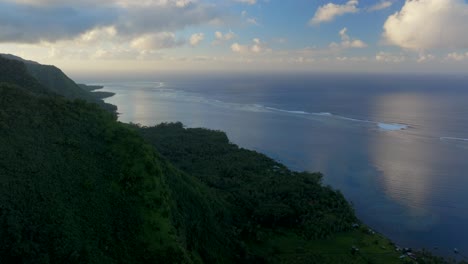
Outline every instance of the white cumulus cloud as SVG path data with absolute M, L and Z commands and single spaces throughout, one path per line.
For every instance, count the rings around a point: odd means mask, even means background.
M 227 41 L 234 39 L 236 36 L 234 32 L 230 31 L 226 33 L 223 33 L 219 31 L 217 31 L 213 34 L 215 35 L 215 39 L 212 44 L 215 45 L 219 45 Z
M 262 42 L 259 38 L 254 38 L 251 45 L 244 45 L 237 43 L 232 44 L 231 46 L 231 50 L 236 53 L 245 54 L 259 54 L 272 51 L 270 50 L 266 44 L 267 43 Z
M 246 53 L 248 50 L 248 46 L 239 44 L 240 43 L 234 43 L 231 45 L 231 49 L 233 52 L 240 53 Z
M 171 32 L 162 32 L 158 33 L 152 34 L 147 34 L 139 37 L 135 39 L 131 42 L 131 47 L 143 51 L 148 51 L 164 49 L 176 47 L 184 44 L 185 41 L 177 40 L 175 34 Z
M 421 53 L 423 54 L 420 54 L 418 59 L 417 60 L 418 63 L 423 63 L 433 61 L 436 59 L 436 56 L 432 54 L 427 54 Z
M 335 4 L 333 3 L 329 3 L 318 8 L 313 18 L 309 22 L 310 25 L 316 25 L 325 22 L 329 22 L 333 20 L 337 17 L 349 13 L 356 13 L 359 11 L 358 4 L 358 0 L 349 0 L 348 2 L 342 5 Z
M 195 46 L 197 46 L 200 42 L 204 40 L 204 34 L 202 33 L 194 33 L 196 34 L 192 34 L 189 40 L 190 45 Z
M 468 28 L 467 24 L 468 18 L 468 4 L 463 0 L 407 0 L 400 11 L 390 16 L 385 23 L 383 37 L 390 44 L 402 47 L 402 48 L 422 51 L 426 50 L 439 48 L 446 49 L 468 48 Z
M 386 52 L 380 52 L 375 56 L 376 61 L 380 62 L 395 63 L 399 63 L 403 62 L 407 60 L 407 58 L 405 55 L 401 54 L 394 54 Z
M 257 3 L 257 0 L 236 0 L 236 2 L 244 3 L 249 5 L 253 5 Z
M 116 37 L 117 36 L 117 32 L 115 28 L 116 27 L 105 27 L 103 28 L 96 28 L 88 31 L 76 38 L 76 41 L 82 43 L 86 43 L 95 44 L 103 41 L 112 39 Z
M 393 2 L 391 1 L 382 1 L 368 8 L 367 11 L 371 12 L 386 9 L 392 6 L 393 4 Z
M 461 53 L 453 52 L 448 54 L 447 55 L 446 60 L 458 61 L 462 61 L 466 59 L 468 59 L 468 52 L 464 53 L 466 54 Z
M 260 24 L 258 22 L 257 18 L 253 17 L 248 17 L 248 12 L 245 10 L 244 9 L 241 13 L 242 19 L 245 19 L 246 23 L 249 24 L 259 26 Z
M 363 41 L 359 39 L 351 38 L 347 33 L 347 29 L 346 27 L 339 31 L 339 34 L 341 38 L 341 43 L 332 42 L 329 46 L 329 47 L 333 49 L 340 48 L 366 48 L 368 45 Z

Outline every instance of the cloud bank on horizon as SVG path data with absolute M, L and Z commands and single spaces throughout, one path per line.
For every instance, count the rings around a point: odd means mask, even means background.
M 374 71 L 462 71 L 468 65 L 468 29 L 465 25 L 468 20 L 468 4 L 466 0 L 382 0 L 378 1 L 342 0 L 315 1 L 309 0 L 284 1 L 274 0 L 144 0 L 140 1 L 124 0 L 0 0 L 0 53 L 12 53 L 46 63 L 57 64 L 69 70 L 82 71 L 82 62 L 92 61 L 96 69 L 118 70 L 179 69 L 189 70 L 194 69 L 240 70 L 251 69 L 275 70 Z

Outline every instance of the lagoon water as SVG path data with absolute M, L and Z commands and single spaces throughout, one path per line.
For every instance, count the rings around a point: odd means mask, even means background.
M 232 142 L 244 147 L 262 152 L 296 170 L 322 171 L 325 175 L 325 183 L 341 190 L 355 208 L 359 218 L 376 230 L 388 236 L 400 246 L 431 249 L 436 254 L 451 256 L 453 248 L 458 248 L 463 255 L 468 254 L 468 78 L 459 76 L 320 75 L 264 75 L 196 77 L 155 77 L 152 81 L 114 82 L 102 83 L 106 90 L 117 94 L 105 101 L 118 106 L 121 121 L 138 123 L 149 126 L 163 122 L 181 121 L 188 127 L 203 127 L 225 131 Z

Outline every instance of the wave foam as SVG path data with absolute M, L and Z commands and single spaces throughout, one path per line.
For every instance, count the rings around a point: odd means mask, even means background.
M 380 130 L 385 131 L 397 131 L 404 130 L 408 129 L 408 125 L 395 123 L 389 123 L 377 122 L 346 117 L 345 116 L 335 115 L 331 113 L 327 112 L 321 112 L 313 113 L 302 111 L 292 110 L 288 110 L 276 108 L 268 107 L 263 107 L 266 109 L 273 111 L 291 114 L 306 115 L 319 116 L 333 118 L 338 119 L 355 122 L 371 124 L 377 126 Z
M 404 124 L 392 123 L 376 122 L 374 121 L 357 119 L 333 114 L 329 112 L 318 112 L 314 113 L 298 110 L 289 110 L 265 106 L 260 104 L 244 104 L 230 103 L 211 99 L 187 92 L 175 90 L 169 88 L 159 88 L 157 90 L 161 96 L 189 102 L 202 103 L 224 108 L 232 109 L 241 111 L 279 113 L 296 116 L 305 117 L 323 120 L 331 119 L 332 120 L 339 120 L 364 124 L 367 124 L 382 131 L 398 131 L 408 129 L 408 126 Z M 164 87 L 164 83 L 159 83 Z
M 281 109 L 270 107 L 264 107 L 269 110 L 281 112 L 293 114 L 299 114 L 303 115 L 312 114 L 304 111 L 300 111 L 288 110 Z
M 378 127 L 383 130 L 388 131 L 393 131 L 404 130 L 408 128 L 408 126 L 407 125 L 391 123 L 378 123 Z
M 461 141 L 468 142 L 468 138 L 464 138 L 450 137 L 441 137 L 440 140 L 445 141 Z

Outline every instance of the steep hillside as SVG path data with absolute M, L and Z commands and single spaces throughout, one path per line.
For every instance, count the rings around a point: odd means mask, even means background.
M 64 74 L 61 70 L 54 66 L 45 65 L 37 64 L 33 64 L 25 63 L 29 73 L 40 82 L 43 86 L 47 87 L 52 91 L 57 94 L 61 95 L 69 99 L 80 99 L 95 100 L 91 95 L 91 94 L 81 88 L 73 81 Z
M 0 54 L 0 63 L 1 67 L 10 67 L 8 65 L 12 63 L 7 61 L 15 61 L 18 66 L 19 63 L 24 65 L 28 74 L 35 79 L 45 88 L 50 92 L 64 97 L 70 99 L 81 99 L 91 103 L 95 103 L 99 105 L 103 108 L 109 111 L 114 112 L 118 109 L 114 106 L 103 102 L 99 96 L 96 96 L 92 93 L 83 89 L 72 80 L 59 69 L 55 66 L 43 65 L 33 61 L 25 60 L 16 56 L 8 54 Z
M 185 250 L 176 237 L 176 231 L 171 222 L 170 199 L 161 171 L 161 164 L 156 154 L 136 133 L 115 121 L 112 115 L 81 101 L 70 102 L 60 98 L 38 97 L 20 88 L 0 84 L 0 216 L 0 258 L 3 263 L 134 263 L 153 262 L 163 259 L 163 263 L 180 263 L 189 261 Z
M 45 87 L 39 83 L 39 81 L 30 75 L 24 63 L 19 61 L 15 60 L 6 59 L 0 56 L 0 83 L 8 83 L 16 85 L 23 87 L 28 87 L 24 89 L 26 89 L 37 94 L 45 94 L 52 95 L 52 93 Z
M 15 55 L 11 54 L 4 54 L 0 53 L 0 57 L 2 57 L 6 59 L 14 60 L 19 61 L 26 63 L 33 64 L 40 64 L 37 62 L 33 61 L 24 59 Z

